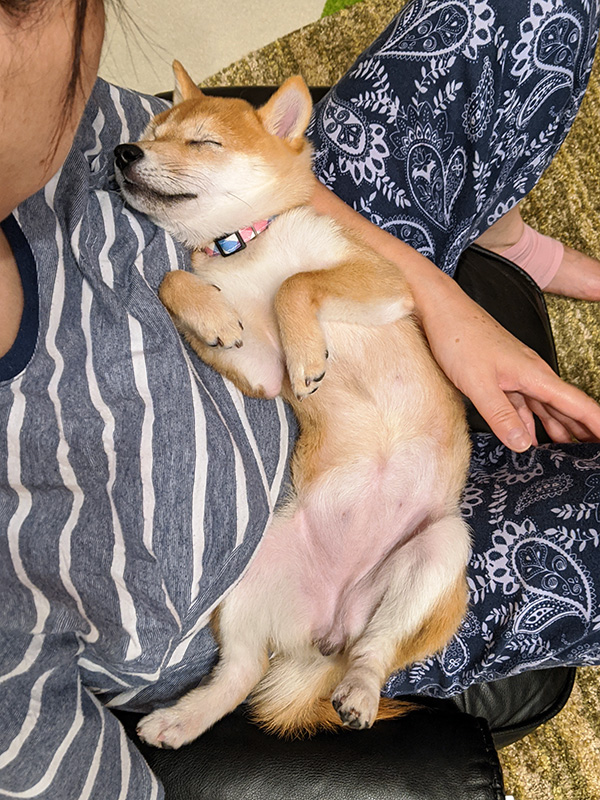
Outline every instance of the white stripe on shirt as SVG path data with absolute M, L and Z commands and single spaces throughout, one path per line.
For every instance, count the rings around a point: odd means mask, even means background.
M 63 740 L 58 747 L 46 771 L 37 783 L 28 789 L 20 792 L 16 792 L 5 790 L 0 787 L 0 795 L 4 795 L 13 798 L 33 798 L 45 791 L 50 787 L 61 765 L 63 758 L 66 754 L 83 724 L 84 718 L 81 703 L 81 683 L 78 681 L 77 690 L 77 698 L 76 709 L 73 721 L 69 730 Z
M 120 141 L 125 142 L 129 141 L 130 136 L 128 124 L 121 101 L 120 91 L 116 86 L 110 85 L 109 88 L 110 95 L 113 102 L 122 127 Z
M 258 466 L 266 496 L 269 498 L 269 510 L 271 515 L 273 508 L 270 489 L 256 440 L 246 413 L 243 397 L 240 391 L 231 381 L 224 379 L 224 383 L 231 397 L 242 424 Z M 238 510 L 238 518 L 236 547 L 243 541 L 244 535 L 249 519 L 248 496 L 245 473 L 239 450 L 235 446 L 236 468 L 236 506 Z
M 203 561 L 205 540 L 204 532 L 205 502 L 208 468 L 206 422 L 197 384 L 190 370 L 190 379 L 194 414 L 195 442 L 195 462 L 192 507 L 192 528 L 191 532 L 193 560 L 192 579 L 190 598 L 190 603 L 194 601 L 198 596 L 203 569 Z
M 93 694 L 89 693 L 88 696 L 92 701 L 98 712 L 100 720 L 101 726 L 95 751 L 92 757 L 90 767 L 86 781 L 82 789 L 78 800 L 88 800 L 94 788 L 102 757 L 102 753 L 104 742 L 106 723 L 106 712 Z
M 78 663 L 81 669 L 91 672 L 99 673 L 105 675 L 114 682 L 119 684 L 127 689 L 132 685 L 130 684 L 114 675 L 114 674 L 105 668 L 85 658 L 80 658 Z
M 281 397 L 277 397 L 275 401 L 280 424 L 279 445 L 279 457 L 277 467 L 270 490 L 271 505 L 274 507 L 278 499 L 287 463 L 289 448 L 289 425 L 287 419 L 284 402 Z
M 9 550 L 16 575 L 20 582 L 31 592 L 36 611 L 36 620 L 32 628 L 31 632 L 35 634 L 42 632 L 50 611 L 50 603 L 41 590 L 29 579 L 22 561 L 20 551 L 20 530 L 32 507 L 32 497 L 30 492 L 21 482 L 21 467 L 20 436 L 8 436 L 7 471 L 9 485 L 13 488 L 18 497 L 18 505 L 8 524 L 7 534 Z M 21 390 L 22 376 L 12 384 L 11 388 L 14 398 L 8 421 L 8 430 L 20 431 L 23 425 L 26 403 L 25 398 Z
M 99 156 L 102 150 L 102 143 L 100 135 L 103 129 L 105 121 L 105 116 L 101 109 L 98 109 L 98 112 L 92 126 L 96 137 L 96 142 L 94 147 L 84 152 L 84 157 L 89 160 L 94 156 Z M 98 158 L 94 158 L 91 163 L 92 171 L 97 171 Z
M 33 637 L 23 657 L 17 666 L 3 676 L 0 676 L 0 685 L 14 678 L 27 672 L 37 659 L 42 649 L 45 637 L 39 634 Z
M 109 255 L 110 250 L 115 241 L 116 235 L 115 225 L 113 215 L 113 209 L 109 197 L 106 192 L 96 192 L 95 194 L 98 200 L 103 222 L 103 227 L 105 234 L 105 240 L 99 254 L 98 259 L 101 274 L 104 281 L 110 289 L 114 288 L 114 270 Z
M 96 642 L 99 636 L 99 632 L 86 613 L 80 595 L 72 582 L 70 574 L 71 558 L 71 537 L 78 520 L 83 503 L 83 494 L 69 460 L 69 446 L 65 437 L 62 419 L 62 405 L 58 393 L 58 389 L 64 370 L 64 360 L 56 344 L 56 338 L 61 319 L 65 294 L 65 281 L 62 231 L 57 219 L 55 229 L 55 237 L 58 255 L 48 327 L 45 342 L 48 354 L 54 362 L 55 368 L 48 385 L 48 394 L 55 410 L 59 437 L 56 455 L 60 473 L 65 487 L 71 492 L 73 500 L 69 516 L 62 529 L 59 540 L 59 568 L 61 581 L 67 592 L 75 601 L 79 614 L 89 627 L 88 631 L 82 635 L 87 641 Z M 60 172 L 45 186 L 44 197 L 49 207 L 54 211 L 54 197 Z
M 32 686 L 28 708 L 22 726 L 9 746 L 0 756 L 0 769 L 4 769 L 7 766 L 17 757 L 36 725 L 40 714 L 43 689 L 46 682 L 53 671 L 52 669 L 42 674 Z
M 120 740 L 119 745 L 121 761 L 121 790 L 117 800 L 127 800 L 131 773 L 131 757 L 129 749 L 129 740 L 125 733 L 124 727 L 120 725 L 119 728 Z
M 92 353 L 91 312 L 93 295 L 89 286 L 85 281 L 82 286 L 82 327 L 87 347 L 86 362 L 86 371 L 91 401 L 103 420 L 104 426 L 102 438 L 108 464 L 109 474 L 106 489 L 110 504 L 114 539 L 113 554 L 110 572 L 117 592 L 123 627 L 130 637 L 125 660 L 132 660 L 138 657 L 142 652 L 137 629 L 137 614 L 133 600 L 124 579 L 126 557 L 125 544 L 121 525 L 114 501 L 113 490 L 116 479 L 116 454 L 114 448 L 114 438 L 115 420 L 111 409 L 102 399 L 94 369 Z

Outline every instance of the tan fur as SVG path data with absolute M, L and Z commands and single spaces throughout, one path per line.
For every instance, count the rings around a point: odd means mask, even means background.
M 390 673 L 403 669 L 442 650 L 457 630 L 464 616 L 468 598 L 465 576 L 464 574 L 438 604 L 432 613 L 423 623 L 420 629 L 409 641 L 398 641 L 394 660 L 390 669 Z
M 254 722 L 269 733 L 285 738 L 298 738 L 309 737 L 320 731 L 333 731 L 346 727 L 331 703 L 331 696 L 348 668 L 347 658 L 340 655 L 329 657 L 328 662 L 318 658 L 308 663 L 287 658 L 272 659 L 265 677 L 250 698 L 251 718 Z M 418 707 L 415 703 L 381 698 L 375 721 L 401 717 Z M 293 675 L 294 670 L 298 670 L 299 675 Z M 396 669 L 392 668 L 390 674 Z
M 469 548 L 468 531 L 457 510 L 470 454 L 462 401 L 436 364 L 412 314 L 413 301 L 407 282 L 396 266 L 379 257 L 350 232 L 306 206 L 311 193 L 310 148 L 303 135 L 310 113 L 309 93 L 300 77 L 289 80 L 258 112 L 242 101 L 205 97 L 176 62 L 176 106 L 154 119 L 140 145 L 145 156 L 120 179 L 126 198 L 195 249 L 192 260 L 195 274 L 177 271 L 166 275 L 159 293 L 179 329 L 200 357 L 236 384 L 243 393 L 258 397 L 284 396 L 293 406 L 302 428 L 292 461 L 294 494 L 277 514 L 245 576 L 220 606 L 215 621 L 222 657 L 209 681 L 181 698 L 174 707 L 156 711 L 140 722 L 140 736 L 151 743 L 176 747 L 196 737 L 251 693 L 253 716 L 268 731 L 291 737 L 342 726 L 367 727 L 376 719 L 402 715 L 413 707 L 406 703 L 379 700 L 379 690 L 391 673 L 442 650 L 458 628 L 467 604 L 465 569 Z M 215 236 L 277 214 L 271 228 L 230 258 L 210 258 L 200 251 Z
M 310 653 L 305 660 L 276 657 L 272 659 L 265 677 L 250 698 L 253 720 L 267 731 L 288 738 L 299 738 L 312 735 L 321 730 L 333 731 L 345 726 L 331 703 L 331 695 L 349 668 L 347 654 L 341 654 L 322 659 Z M 466 584 L 463 576 L 437 606 L 410 641 L 398 641 L 392 660 L 384 667 L 382 681 L 393 673 L 442 650 L 457 629 L 464 616 L 467 600 Z M 419 708 L 415 703 L 381 698 L 375 721 L 397 718 Z M 305 679 L 308 672 L 310 680 Z

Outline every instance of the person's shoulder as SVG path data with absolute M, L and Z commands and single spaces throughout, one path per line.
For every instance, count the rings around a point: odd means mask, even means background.
M 126 127 L 132 138 L 139 138 L 151 117 L 169 107 L 169 103 L 161 98 L 114 85 L 98 78 L 89 101 L 89 110 L 93 114 L 101 111 L 105 114 L 116 114 L 119 122 Z
M 96 82 L 84 113 L 74 145 L 75 149 L 86 152 L 89 147 L 96 148 L 100 145 L 104 148 L 112 148 L 121 142 L 134 141 L 140 137 L 153 116 L 168 108 L 169 104 L 163 99 L 114 85 L 99 78 Z
M 90 197 L 98 192 L 107 192 L 112 196 L 118 194 L 114 178 L 114 150 L 117 145 L 139 139 L 153 116 L 168 107 L 168 103 L 162 99 L 113 85 L 99 78 L 94 86 L 78 128 L 71 150 L 61 169 L 56 199 L 58 206 L 73 206 L 73 199 L 77 199 L 76 208 L 82 209 Z
M 93 88 L 68 157 L 59 171 L 42 190 L 26 200 L 18 209 L 19 222 L 28 240 L 32 242 L 38 271 L 52 273 L 55 268 L 56 252 L 48 243 L 61 243 L 66 266 L 70 265 L 84 274 L 92 285 L 99 274 L 111 284 L 126 283 L 142 250 L 151 249 L 155 257 L 144 259 L 140 268 L 149 284 L 154 288 L 159 284 L 166 265 L 175 258 L 178 266 L 184 263 L 183 250 L 176 245 L 146 217 L 127 208 L 114 179 L 114 149 L 119 144 L 138 139 L 153 115 L 169 106 L 164 100 L 114 86 L 100 79 Z M 111 250 L 111 264 L 104 254 Z

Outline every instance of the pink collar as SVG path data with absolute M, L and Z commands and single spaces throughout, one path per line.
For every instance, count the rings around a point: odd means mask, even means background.
M 246 243 L 257 237 L 261 233 L 267 229 L 275 217 L 272 217 L 266 220 L 260 220 L 244 228 L 216 239 L 212 244 L 202 248 L 203 252 L 210 256 L 214 256 L 221 255 L 225 257 L 229 256 L 241 250 L 245 249 Z

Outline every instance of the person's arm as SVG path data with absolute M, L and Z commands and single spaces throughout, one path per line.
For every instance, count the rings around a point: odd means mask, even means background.
M 358 235 L 378 253 L 399 266 L 413 290 L 418 316 L 437 362 L 457 388 L 470 399 L 501 441 L 511 449 L 520 452 L 536 443 L 532 413 L 537 414 L 553 441 L 600 441 L 600 406 L 583 392 L 561 380 L 543 360 L 509 333 L 463 292 L 456 282 L 408 245 L 368 221 L 316 180 L 312 203 L 317 211 L 331 216 Z
M 82 684 L 77 665 L 78 642 L 74 634 L 21 636 L 8 632 L 0 637 L 0 798 L 79 798 L 87 800 L 160 800 L 164 795 L 162 788 L 137 749 L 127 737 L 117 718 L 96 699 Z

